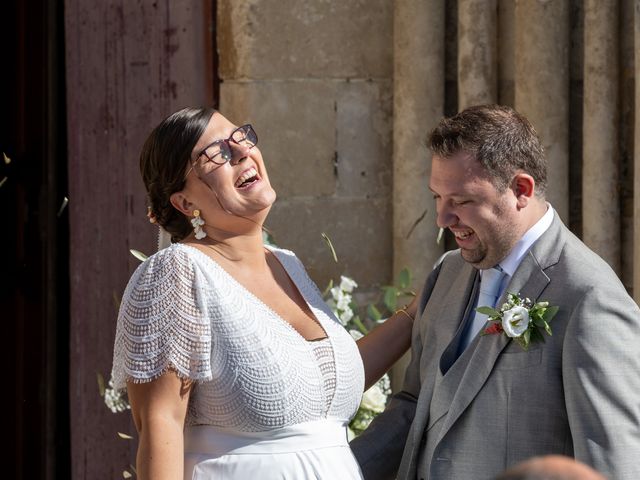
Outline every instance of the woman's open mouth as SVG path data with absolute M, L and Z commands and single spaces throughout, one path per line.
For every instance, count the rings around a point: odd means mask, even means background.
M 242 189 L 250 187 L 260 180 L 260 176 L 259 176 L 257 171 L 253 166 L 240 175 L 234 184 L 235 188 Z

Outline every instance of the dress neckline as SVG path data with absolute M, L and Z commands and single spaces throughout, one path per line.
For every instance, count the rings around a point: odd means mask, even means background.
M 322 316 L 317 314 L 315 309 L 305 294 L 278 255 L 278 250 L 265 245 L 265 249 L 272 253 L 281 266 L 287 276 L 297 290 L 303 300 L 306 304 L 313 317 L 311 320 L 316 322 L 324 332 L 324 337 L 309 339 L 305 337 L 289 322 L 240 282 L 214 259 L 196 247 L 182 243 L 177 243 L 173 245 L 178 245 L 195 251 L 206 259 L 231 282 L 239 287 L 245 293 L 264 308 L 308 345 L 310 346 L 319 341 L 326 340 L 330 340 L 329 331 L 326 326 L 321 320 Z

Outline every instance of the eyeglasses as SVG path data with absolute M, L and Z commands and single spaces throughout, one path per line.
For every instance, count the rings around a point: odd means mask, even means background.
M 256 133 L 251 124 L 246 124 L 235 129 L 227 139 L 220 139 L 213 142 L 199 152 L 191 163 L 190 167 L 185 175 L 185 179 L 194 168 L 197 161 L 203 156 L 207 159 L 204 163 L 211 162 L 217 165 L 223 165 L 231 160 L 234 155 L 230 143 L 231 142 L 243 147 L 250 149 L 257 145 L 258 139 Z
M 240 146 L 250 149 L 257 145 L 258 140 L 257 135 L 250 123 L 236 128 L 227 139 L 216 140 L 206 147 L 197 155 L 196 160 L 202 156 L 206 156 L 207 160 L 218 165 L 223 165 L 228 162 L 233 158 L 233 151 L 230 144 L 232 142 Z

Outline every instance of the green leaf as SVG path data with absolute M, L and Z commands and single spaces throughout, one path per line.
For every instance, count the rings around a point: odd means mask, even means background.
M 390 312 L 394 312 L 397 308 L 397 303 L 398 291 L 396 287 L 390 286 L 386 286 L 388 287 L 384 287 L 384 293 L 383 302 L 385 306 Z
M 543 336 L 540 331 L 536 328 L 531 329 L 531 342 L 535 342 L 539 341 L 544 342 L 545 340 Z
M 100 397 L 104 397 L 106 388 L 105 389 L 105 384 L 104 377 L 99 373 L 97 373 L 97 379 Z
M 351 320 L 351 321 L 364 336 L 368 333 L 369 333 L 367 328 L 366 327 L 362 322 L 358 315 L 355 315 Z
M 327 286 L 324 291 L 323 290 L 322 296 L 325 297 L 329 294 L 330 290 L 332 289 L 334 285 L 333 283 L 333 279 L 330 279 L 330 280 Z
M 559 310 L 559 306 L 551 306 L 546 309 L 544 314 L 543 317 L 546 322 L 550 322 Z
M 440 245 L 441 242 L 444 234 L 444 228 L 440 228 L 436 239 L 436 244 L 439 245 Z
M 399 282 L 398 282 L 400 289 L 406 290 L 411 284 L 411 275 L 409 270 L 405 267 L 400 271 L 399 276 Z
M 549 336 L 552 336 L 552 331 L 548 323 L 546 322 L 545 321 L 544 326 L 545 330 Z
M 488 316 L 491 317 L 499 316 L 500 312 L 490 307 L 486 306 L 480 306 L 475 309 L 477 312 Z
M 412 290 L 402 290 L 402 291 L 398 293 L 402 296 L 412 297 L 410 298 L 412 298 L 416 296 L 416 292 Z
M 519 337 L 515 339 L 521 347 L 526 351 L 528 350 L 528 343 L 526 343 L 523 337 Z
M 144 261 L 149 257 L 143 253 L 139 251 L 134 249 L 130 249 L 130 253 L 137 259 L 141 261 Z
M 544 328 L 545 321 L 544 320 L 540 315 L 533 315 L 530 317 L 534 324 L 539 327 Z
M 338 260 L 336 252 L 334 248 L 330 239 L 326 233 L 322 232 L 321 235 L 324 240 L 329 248 L 335 263 L 338 263 Z
M 530 344 L 531 334 L 531 330 L 527 329 L 523 334 L 523 339 L 526 345 L 528 346 L 529 342 Z
M 119 432 L 117 432 L 118 436 L 123 439 L 129 440 L 133 439 L 133 437 L 127 434 Z
M 367 316 L 373 320 L 377 322 L 378 321 L 382 318 L 382 315 L 376 306 L 372 304 L 369 304 L 367 308 Z

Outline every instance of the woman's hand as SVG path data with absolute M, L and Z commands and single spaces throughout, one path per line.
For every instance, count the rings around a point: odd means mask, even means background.
M 183 468 L 184 457 L 183 436 L 183 431 L 189 397 L 192 383 L 178 377 L 174 371 L 170 370 L 152 382 L 136 384 L 128 382 L 127 389 L 135 425 L 139 435 L 139 441 L 137 455 L 137 477 L 141 480 L 181 479 L 184 475 Z

